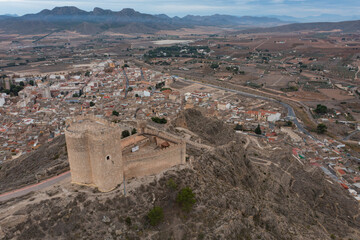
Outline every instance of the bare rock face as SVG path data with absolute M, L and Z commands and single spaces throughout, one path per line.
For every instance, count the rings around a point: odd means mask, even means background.
M 292 158 L 286 145 L 275 151 L 268 149 L 259 149 L 251 144 L 244 150 L 245 140 L 236 135 L 231 135 L 232 129 L 190 110 L 184 113 L 188 129 L 201 136 L 203 140 L 221 145 L 213 150 L 201 150 L 191 147 L 187 151 L 194 159 L 191 167 L 172 169 L 155 178 L 149 183 L 144 183 L 133 189 L 129 188 L 127 196 L 123 196 L 121 188 L 106 194 L 94 192 L 84 187 L 74 187 L 63 192 L 56 193 L 47 199 L 20 207 L 22 211 L 17 211 L 17 220 L 9 225 L 1 225 L 5 218 L 0 218 L 1 231 L 5 239 L 178 239 L 267 239 L 271 240 L 292 239 L 332 239 L 333 237 L 345 239 L 360 239 L 359 204 L 337 185 L 326 181 L 323 174 L 316 169 L 306 169 Z M 196 195 L 196 203 L 189 213 L 184 212 L 176 202 L 176 196 L 182 187 L 190 187 Z M 154 227 L 149 224 L 146 215 L 155 206 L 163 207 L 164 221 Z M 259 160 L 253 161 L 255 157 L 259 159 L 265 158 L 271 160 L 271 165 Z M 0 212 L 9 207 L 10 202 L 0 205 Z M 219 126 L 222 131 L 211 130 L 213 126 Z M 212 133 L 217 139 L 211 141 Z M 222 133 L 232 136 L 221 137 Z M 190 126 L 197 123 L 196 128 Z
M 206 142 L 212 145 L 222 145 L 227 143 L 234 139 L 235 135 L 234 131 L 223 123 L 222 121 L 216 119 L 212 119 L 204 117 L 200 111 L 195 109 L 189 109 L 185 111 L 176 119 L 175 124 L 176 126 L 181 127 L 187 128 L 198 135 Z

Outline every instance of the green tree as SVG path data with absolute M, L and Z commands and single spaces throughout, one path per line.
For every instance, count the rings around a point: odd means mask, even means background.
M 184 187 L 186 188 L 181 189 L 176 198 L 176 202 L 181 206 L 182 210 L 188 212 L 191 210 L 193 206 L 196 202 L 195 195 L 192 191 L 192 189 L 188 187 Z
M 78 95 L 80 94 L 76 93 L 75 94 L 74 93 L 72 97 L 76 98 L 80 96 Z
M 327 130 L 327 126 L 325 124 L 321 123 L 322 124 L 318 124 L 317 129 L 316 128 L 317 133 L 322 134 L 326 132 Z
M 118 112 L 114 110 L 113 109 L 112 115 L 115 116 L 119 116 L 119 112 Z
M 210 68 L 215 69 L 219 68 L 219 64 L 217 63 L 212 63 L 210 66 Z
M 22 81 L 18 84 L 23 87 L 24 87 L 24 82 Z
M 262 133 L 259 123 L 257 127 L 254 131 L 255 133 L 259 135 L 263 134 Z
M 320 114 L 324 114 L 328 112 L 328 110 L 326 106 L 319 104 L 318 104 L 315 110 L 316 113 Z
M 167 181 L 167 186 L 172 190 L 176 190 L 177 189 L 177 185 L 175 181 L 171 178 Z
M 133 128 L 131 132 L 132 136 L 133 135 L 137 133 L 137 129 L 135 128 Z
M 91 101 L 90 103 L 90 107 L 96 106 L 95 105 L 95 103 Z
M 155 87 L 157 88 L 155 89 L 160 89 L 164 87 L 165 86 L 165 82 L 159 82 L 161 83 L 157 83 Z
M 34 86 L 34 81 L 32 80 L 30 80 L 29 83 L 31 86 Z
M 167 122 L 167 120 L 165 118 L 153 117 L 151 118 L 153 122 L 161 124 L 166 124 Z
M 122 138 L 126 138 L 126 137 L 130 136 L 130 132 L 128 130 L 124 130 L 123 132 L 122 130 Z
M 18 93 L 22 90 L 23 90 L 24 87 L 19 85 L 15 85 L 11 84 L 10 86 L 10 90 L 8 89 L 2 89 L 4 88 L 0 87 L 0 92 L 6 93 L 7 94 L 11 94 L 17 96 L 18 96 Z
M 151 226 L 156 226 L 163 221 L 164 217 L 163 210 L 161 207 L 157 206 L 156 206 L 148 212 L 147 217 L 148 220 Z
M 242 131 L 243 130 L 243 126 L 239 124 L 237 124 L 234 129 L 237 131 Z
M 85 76 L 86 77 L 90 77 L 90 71 L 86 71 Z

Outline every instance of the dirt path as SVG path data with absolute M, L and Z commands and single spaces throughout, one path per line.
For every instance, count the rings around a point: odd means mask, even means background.
M 258 48 L 267 42 L 270 38 L 267 38 L 265 41 L 258 45 L 259 46 L 254 47 L 253 51 L 256 51 L 257 47 Z
M 276 86 L 276 84 L 280 82 L 283 78 L 283 76 L 281 76 L 278 80 L 271 85 L 272 86 Z

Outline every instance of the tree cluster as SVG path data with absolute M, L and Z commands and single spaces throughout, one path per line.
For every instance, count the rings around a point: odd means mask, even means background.
M 318 114 L 324 114 L 328 112 L 328 108 L 325 106 L 320 104 L 319 103 L 314 111 Z
M 166 124 L 167 122 L 167 120 L 165 118 L 153 117 L 151 118 L 153 122 L 160 124 Z

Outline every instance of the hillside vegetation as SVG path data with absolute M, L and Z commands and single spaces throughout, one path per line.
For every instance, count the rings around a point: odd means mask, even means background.
M 204 117 L 201 113 L 195 110 L 186 110 L 175 122 L 175 127 L 186 127 L 199 136 L 203 141 L 217 147 L 213 150 L 200 150 L 189 145 L 186 152 L 193 158 L 189 164 L 172 169 L 155 177 L 149 177 L 150 181 L 140 180 L 128 180 L 127 196 L 124 196 L 122 187 L 112 192 L 104 194 L 85 187 L 68 185 L 56 187 L 44 193 L 39 193 L 40 199 L 32 195 L 32 201 L 24 199 L 18 202 L 12 201 L 0 205 L 0 236 L 4 239 L 270 239 L 276 240 L 287 239 L 360 239 L 359 204 L 337 184 L 332 184 L 327 181 L 321 171 L 316 168 L 303 166 L 291 156 L 289 147 L 285 144 L 276 149 L 272 145 L 252 144 L 256 139 L 247 139 L 235 134 L 232 128 L 216 120 Z M 15 205 L 16 211 L 8 208 Z

